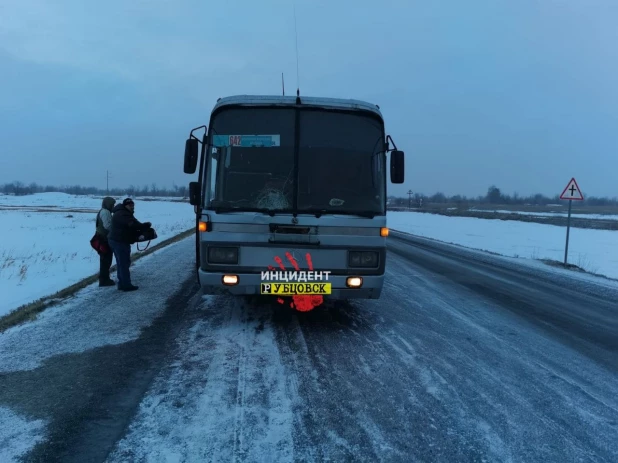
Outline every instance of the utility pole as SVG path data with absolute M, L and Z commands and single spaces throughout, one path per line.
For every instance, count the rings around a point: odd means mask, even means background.
M 109 170 L 107 170 L 106 173 L 106 187 L 107 195 L 109 195 L 109 181 L 110 177 Z
M 411 209 L 411 197 L 413 193 L 412 190 L 409 190 L 407 193 L 409 197 L 409 199 L 408 208 Z

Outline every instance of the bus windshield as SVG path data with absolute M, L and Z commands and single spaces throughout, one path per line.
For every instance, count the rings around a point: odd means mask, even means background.
M 296 110 L 287 108 L 231 108 L 222 110 L 212 120 L 210 130 L 210 147 L 207 161 L 206 194 L 206 208 L 226 210 L 264 210 L 276 212 L 304 212 L 381 215 L 385 214 L 385 177 L 384 128 L 381 120 L 368 114 L 320 110 L 311 108 L 301 109 L 299 115 L 298 134 L 295 129 Z

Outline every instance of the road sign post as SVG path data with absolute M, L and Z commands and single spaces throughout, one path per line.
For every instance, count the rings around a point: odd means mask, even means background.
M 567 266 L 568 250 L 569 243 L 570 225 L 572 206 L 572 200 L 569 200 L 568 213 L 567 222 L 566 243 L 565 247 L 564 264 L 565 268 Z
M 560 199 L 567 200 L 569 201 L 567 224 L 566 240 L 564 260 L 564 266 L 567 267 L 568 251 L 570 230 L 570 226 L 572 207 L 572 200 L 583 201 L 584 197 L 574 177 L 569 182 L 564 190 L 560 196 Z

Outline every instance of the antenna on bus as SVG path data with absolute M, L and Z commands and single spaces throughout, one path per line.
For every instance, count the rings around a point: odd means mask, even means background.
M 300 95 L 299 86 L 299 63 L 298 42 L 297 22 L 296 17 L 296 3 L 295 1 L 293 5 L 294 7 L 294 15 L 295 31 L 296 53 L 297 76 L 297 98 L 296 103 L 300 105 L 300 100 L 299 93 Z
M 285 96 L 285 92 L 284 79 L 284 75 L 282 72 L 282 86 L 283 96 Z

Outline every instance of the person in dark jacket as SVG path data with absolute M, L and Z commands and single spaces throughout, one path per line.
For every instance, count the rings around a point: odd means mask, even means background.
M 113 252 L 108 241 L 108 236 L 111 229 L 112 219 L 112 211 L 116 201 L 113 197 L 105 197 L 102 201 L 102 206 L 97 215 L 96 226 L 96 232 L 101 242 L 105 244 L 107 249 L 99 252 L 100 258 L 99 286 L 113 286 L 117 283 L 110 278 L 110 269 L 113 259 Z
M 114 207 L 113 211 L 111 231 L 108 236 L 108 240 L 115 256 L 117 268 L 118 282 L 118 290 L 129 291 L 137 290 L 138 286 L 132 285 L 129 267 L 131 263 L 131 245 L 137 241 L 137 237 L 141 234 L 141 231 L 151 226 L 150 222 L 140 223 L 134 216 L 134 211 L 135 205 L 132 199 L 126 198 L 122 203 Z

